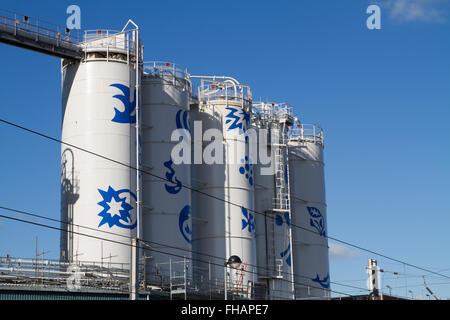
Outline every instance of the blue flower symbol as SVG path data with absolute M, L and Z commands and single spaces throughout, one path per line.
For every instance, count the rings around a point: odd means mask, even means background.
M 254 216 L 251 212 L 250 214 L 247 209 L 243 207 L 241 207 L 241 210 L 244 217 L 242 220 L 242 230 L 246 229 L 248 226 L 248 232 L 253 233 L 255 230 L 255 223 Z
M 239 173 L 243 175 L 245 175 L 245 177 L 248 181 L 251 187 L 254 183 L 253 178 L 253 165 L 249 163 L 249 159 L 246 155 L 244 159 L 241 159 L 242 166 L 240 167 L 239 168 Z
M 311 218 L 310 219 L 310 226 L 314 227 L 318 232 L 320 236 L 321 236 L 325 237 L 326 235 L 325 225 L 323 216 L 320 211 L 320 210 L 314 207 L 307 207 L 309 213 Z

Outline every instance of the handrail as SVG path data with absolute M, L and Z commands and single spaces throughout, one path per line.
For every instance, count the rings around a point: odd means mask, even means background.
M 0 9 L 0 24 L 18 29 L 22 31 L 28 32 L 36 36 L 36 40 L 40 37 L 45 37 L 74 44 L 81 42 L 80 31 L 76 29 L 71 29 L 37 18 L 2 9 Z
M 198 88 L 198 96 L 199 100 L 205 102 L 219 100 L 234 101 L 238 101 L 245 105 L 251 106 L 252 96 L 251 91 L 249 86 L 237 83 L 229 79 L 222 81 L 206 78 L 202 78 L 200 86 Z
M 143 61 L 143 68 L 144 74 L 146 73 L 152 75 L 159 75 L 168 74 L 178 78 L 186 79 L 187 80 L 191 78 L 189 74 L 187 68 L 183 67 L 180 65 L 171 62 L 163 61 Z
M 83 39 L 83 41 L 87 41 L 99 39 L 122 33 L 129 32 L 127 31 L 121 31 L 105 29 L 95 29 L 97 30 L 91 29 L 93 30 L 84 30 Z
M 319 126 L 315 124 L 299 124 L 298 126 L 290 129 L 288 134 L 289 136 L 289 140 L 295 140 L 303 142 L 303 141 L 316 143 L 324 146 L 324 138 L 323 129 Z
M 293 107 L 287 103 L 261 102 L 253 103 L 252 107 L 253 115 L 262 120 L 277 121 L 287 118 L 293 118 Z

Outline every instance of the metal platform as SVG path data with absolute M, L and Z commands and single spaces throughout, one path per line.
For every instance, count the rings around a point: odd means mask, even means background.
M 78 44 L 81 40 L 78 36 L 73 34 L 71 30 L 45 22 L 36 18 L 31 18 L 27 16 L 7 11 L 0 10 L 0 42 L 27 49 L 62 58 L 80 60 L 84 55 L 82 48 Z

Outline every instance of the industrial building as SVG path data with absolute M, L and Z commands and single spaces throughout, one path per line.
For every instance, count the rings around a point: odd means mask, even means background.
M 319 126 L 300 123 L 291 106 L 282 102 L 254 101 L 250 87 L 227 75 L 196 75 L 171 62 L 146 61 L 137 26 L 130 20 L 120 32 L 100 30 L 86 31 L 79 41 L 72 39 L 69 32 L 48 34 L 17 17 L 5 17 L 0 24 L 0 41 L 61 57 L 62 88 L 61 179 L 61 229 L 59 261 L 0 257 L 0 299 L 39 299 L 178 299 L 329 299 L 330 291 L 324 170 L 324 133 Z M 180 162 L 174 156 L 181 148 L 180 158 L 191 161 Z M 270 159 L 269 163 L 261 163 L 260 157 Z

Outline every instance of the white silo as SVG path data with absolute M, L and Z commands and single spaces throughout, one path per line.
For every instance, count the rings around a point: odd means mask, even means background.
M 198 281 L 210 279 L 210 283 L 223 287 L 226 278 L 227 288 L 237 294 L 249 295 L 256 278 L 255 230 L 253 164 L 249 156 L 247 132 L 250 126 L 251 100 L 251 93 L 248 87 L 240 84 L 233 79 L 221 77 L 223 81 L 202 79 L 198 92 L 199 105 L 192 112 L 191 126 L 194 126 L 192 180 L 196 190 L 201 192 L 192 192 L 193 210 L 193 234 L 192 243 L 196 258 L 205 263 L 197 262 L 196 266 L 200 275 Z M 242 262 L 234 267 L 227 266 L 225 271 L 224 265 L 228 262 L 240 260 Z
M 301 228 L 293 227 L 293 242 L 294 270 L 296 285 L 296 298 L 323 298 L 329 296 L 330 283 L 327 231 L 326 205 L 325 194 L 324 169 L 323 147 L 324 148 L 323 130 L 315 125 L 301 124 L 290 132 L 289 151 L 289 158 L 291 185 L 291 195 L 293 219 L 293 224 Z
M 191 88 L 189 76 L 186 70 L 172 63 L 166 62 L 145 62 L 142 80 L 142 161 L 143 170 L 153 174 L 143 174 L 142 179 L 143 213 L 143 236 L 147 244 L 144 252 L 146 263 L 146 281 L 153 284 L 169 283 L 170 269 L 179 276 L 184 273 L 184 256 L 190 265 L 192 228 L 191 221 L 191 192 L 189 188 L 191 181 L 190 163 L 178 164 L 171 154 L 174 147 L 179 141 L 172 141 L 172 135 L 175 130 L 182 129 L 189 131 L 189 107 Z M 193 270 L 189 266 L 189 273 Z
M 253 106 L 253 114 L 252 121 L 254 126 L 262 133 L 267 136 L 267 150 L 259 150 L 270 156 L 270 165 L 263 164 L 261 160 L 255 166 L 255 208 L 258 213 L 255 218 L 256 222 L 256 243 L 258 267 L 258 275 L 259 283 L 264 284 L 267 298 L 272 299 L 291 299 L 293 295 L 293 284 L 291 245 L 292 241 L 290 220 L 291 220 L 289 189 L 287 146 L 287 132 L 293 121 L 292 108 L 284 103 L 267 103 L 261 102 Z M 263 139 L 259 134 L 259 148 L 263 147 Z
M 136 158 L 135 154 L 136 90 L 136 55 L 140 56 L 140 50 L 136 49 L 135 31 L 111 32 L 97 30 L 85 33 L 85 40 L 81 45 L 85 53 L 84 60 L 77 62 L 63 59 L 62 68 L 62 140 L 70 145 L 62 144 L 62 203 L 61 212 L 63 221 L 70 223 L 62 225 L 65 230 L 61 235 L 61 259 L 67 261 L 80 261 L 126 268 L 130 262 L 130 236 L 135 236 L 136 226 L 136 172 L 123 165 L 135 166 Z M 79 147 L 118 162 L 113 162 L 73 147 Z

